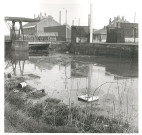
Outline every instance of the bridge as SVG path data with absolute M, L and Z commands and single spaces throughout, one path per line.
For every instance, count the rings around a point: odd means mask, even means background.
M 22 23 L 25 22 L 39 22 L 39 19 L 35 19 L 20 17 L 5 17 L 5 21 L 8 26 L 8 22 L 7 24 L 8 21 L 12 22 L 12 26 L 9 26 L 10 32 L 10 40 L 13 40 L 11 41 L 15 40 L 19 40 L 20 36 L 22 41 L 23 39 L 24 41 L 24 36 Z M 17 37 L 16 36 L 15 23 L 18 22 L 19 22 L 19 27 L 20 25 L 19 29 L 19 33 Z
M 36 48 L 37 50 L 40 49 L 45 48 L 43 49 L 47 48 L 46 49 L 49 47 L 50 43 L 48 42 L 42 42 L 44 41 L 39 42 L 39 40 L 36 44 L 36 42 L 32 43 L 33 42 L 28 42 L 27 38 L 24 35 L 23 31 L 23 27 L 22 23 L 25 22 L 37 22 L 41 21 L 39 19 L 35 19 L 20 17 L 5 17 L 5 22 L 8 26 L 10 31 L 10 36 L 5 36 L 5 44 L 6 44 L 5 48 L 7 48 L 7 44 L 9 47 L 10 43 L 12 45 L 12 49 L 17 50 L 22 50 L 20 51 L 28 50 L 32 48 Z M 19 23 L 18 36 L 16 33 L 17 30 L 15 28 L 15 23 L 17 22 Z M 11 27 L 8 22 L 12 22 L 12 23 Z

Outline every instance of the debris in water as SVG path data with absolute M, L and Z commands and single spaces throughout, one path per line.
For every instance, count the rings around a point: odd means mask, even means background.
M 78 96 L 78 100 L 86 102 L 91 102 L 96 101 L 100 98 L 97 96 L 89 96 L 87 93 L 86 95 Z
M 11 78 L 12 76 L 9 72 L 7 76 L 9 78 Z
M 18 84 L 18 88 L 23 88 L 27 86 L 27 83 L 26 82 L 22 82 Z

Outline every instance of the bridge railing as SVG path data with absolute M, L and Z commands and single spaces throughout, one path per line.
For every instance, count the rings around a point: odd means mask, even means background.
M 27 40 L 31 42 L 35 42 L 38 41 L 36 42 L 40 41 L 43 42 L 41 41 L 46 42 L 51 42 L 62 41 L 66 41 L 70 42 L 71 40 L 72 39 L 68 38 L 67 39 L 61 36 L 43 36 L 29 35 L 24 35 L 24 40 Z

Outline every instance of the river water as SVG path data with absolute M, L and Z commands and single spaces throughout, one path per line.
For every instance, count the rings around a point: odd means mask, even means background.
M 113 117 L 116 115 L 118 115 L 124 118 L 129 116 L 129 120 L 137 125 L 138 105 L 138 59 L 128 59 L 111 57 L 99 56 L 83 56 L 77 55 L 77 56 L 66 54 L 54 54 L 47 56 L 29 56 L 29 52 L 13 52 L 5 57 L 5 74 L 10 73 L 14 76 L 18 76 L 35 75 L 39 77 L 35 77 L 26 80 L 27 83 L 37 89 L 44 89 L 48 97 L 57 98 L 66 104 L 80 105 L 80 106 L 85 104 L 84 102 L 78 101 L 78 96 L 87 94 L 88 92 L 92 95 L 99 96 L 99 100 L 93 103 L 94 108 L 96 108 L 98 114 L 105 115 L 109 115 Z

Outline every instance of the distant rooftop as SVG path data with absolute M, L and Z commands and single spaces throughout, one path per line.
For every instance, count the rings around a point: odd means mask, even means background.
M 48 15 L 49 16 L 39 16 L 34 19 L 39 20 L 38 22 L 31 22 L 24 25 L 23 28 L 30 27 L 34 27 L 35 26 L 41 21 L 45 19 L 52 19 L 56 22 L 58 23 L 52 16 Z
M 112 22 L 110 17 L 109 22 L 110 23 L 102 28 L 102 29 L 94 31 L 93 33 L 96 34 L 106 34 L 107 32 L 106 27 L 116 27 L 116 23 L 118 22 L 123 23 L 128 23 L 130 22 L 123 18 L 125 17 L 123 15 L 122 18 L 119 16 L 116 17 L 115 16 L 113 21 Z

